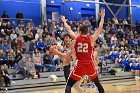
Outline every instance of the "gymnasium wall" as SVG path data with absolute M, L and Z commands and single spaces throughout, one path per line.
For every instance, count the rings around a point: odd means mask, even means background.
M 17 11 L 20 9 L 22 12 L 24 16 L 24 18 L 29 18 L 33 19 L 33 22 L 37 25 L 39 25 L 41 22 L 41 9 L 40 0 L 0 0 L 0 15 L 1 17 L 2 13 L 4 10 L 7 11 L 8 16 L 11 18 L 15 18 L 16 16 Z
M 52 12 L 58 12 L 61 14 L 59 15 L 64 15 L 70 20 L 78 20 L 76 21 L 80 20 L 80 18 L 90 17 L 89 18 L 92 16 L 95 16 L 96 15 L 95 12 L 95 5 L 90 3 L 76 2 L 67 2 L 63 3 L 63 0 L 54 0 L 54 2 L 52 5 L 51 1 L 53 0 L 47 0 L 47 18 L 50 19 L 51 19 Z M 70 11 L 70 7 L 74 8 L 72 9 L 74 10 Z M 78 14 L 78 18 L 77 16 Z
M 136 21 L 140 22 L 140 8 L 132 7 L 132 20 L 134 24 Z M 134 5 L 140 5 L 140 0 L 131 0 L 131 4 Z
M 117 16 L 117 18 L 119 18 L 123 19 L 128 17 L 129 11 L 128 13 L 129 10 L 128 9 L 130 8 L 126 7 L 123 6 Z M 109 10 L 105 5 L 100 5 L 100 7 L 104 7 L 106 10 L 106 18 L 112 18 L 113 16 Z M 119 4 L 123 4 L 123 1 L 125 0 L 105 0 L 107 4 L 108 3 L 112 3 Z M 114 13 L 115 15 L 116 13 L 120 7 L 121 6 L 109 6 L 112 10 Z M 129 1 L 128 3 L 129 0 L 126 0 L 126 3 L 124 4 L 129 4 Z M 104 0 L 100 0 L 101 2 Z

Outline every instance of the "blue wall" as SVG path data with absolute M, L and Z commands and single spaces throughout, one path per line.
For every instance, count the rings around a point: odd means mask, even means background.
M 59 15 L 64 15 L 70 20 L 80 20 L 80 18 L 82 18 L 94 16 L 96 15 L 95 12 L 95 5 L 93 4 L 88 4 L 91 6 L 87 6 L 88 3 L 76 2 L 67 2 L 63 3 L 62 0 L 54 0 L 54 4 L 51 4 L 51 0 L 47 0 L 47 18 L 49 19 L 53 18 L 51 16 L 53 11 L 54 12 L 58 12 L 61 14 Z M 82 13 L 78 15 L 78 18 L 76 18 L 76 16 L 78 13 L 78 12 Z M 73 9 L 73 11 L 70 11 L 69 8 L 72 7 Z
M 122 7 L 122 8 L 118 14 L 117 17 L 118 18 L 124 19 L 128 17 L 128 7 Z M 113 16 L 109 10 L 105 5 L 100 5 L 100 7 L 104 7 L 106 10 L 106 18 L 112 18 Z M 104 0 L 108 3 L 112 3 L 119 4 L 123 4 L 123 1 L 125 0 Z M 113 11 L 114 13 L 118 12 L 116 11 L 121 7 L 119 6 L 109 6 Z M 128 0 L 126 2 L 126 4 L 128 4 Z M 99 0 L 101 1 L 103 0 Z
M 0 3 L 0 17 L 2 14 L 3 10 L 7 11 L 8 16 L 11 18 L 15 18 L 16 14 L 19 9 L 23 12 L 24 18 L 29 18 L 33 19 L 33 22 L 38 25 L 39 24 L 41 23 L 41 11 L 40 0 L 1 0 Z M 19 2 L 20 1 L 22 2 Z
M 140 22 L 140 8 L 132 7 L 132 20 L 135 24 L 136 21 Z M 140 0 L 131 0 L 132 5 L 140 5 Z

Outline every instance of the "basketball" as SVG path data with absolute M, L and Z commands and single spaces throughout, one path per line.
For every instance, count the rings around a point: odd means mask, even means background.
M 49 49 L 49 53 L 52 55 L 54 55 L 53 50 L 54 49 L 59 50 L 57 51 L 61 51 L 60 47 L 59 47 L 56 45 L 52 45 Z

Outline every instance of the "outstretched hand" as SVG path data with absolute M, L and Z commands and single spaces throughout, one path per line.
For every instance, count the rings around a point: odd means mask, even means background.
M 100 18 L 104 18 L 105 16 L 105 9 L 103 8 L 101 8 L 99 15 L 102 17 Z

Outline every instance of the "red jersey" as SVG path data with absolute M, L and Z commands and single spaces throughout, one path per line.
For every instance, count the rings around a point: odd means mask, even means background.
M 92 48 L 91 43 L 90 36 L 85 37 L 81 36 L 78 36 L 76 39 L 74 47 L 75 49 L 76 55 L 77 61 L 78 59 L 78 64 L 88 65 L 93 63 L 92 54 L 93 50 L 93 46 Z

